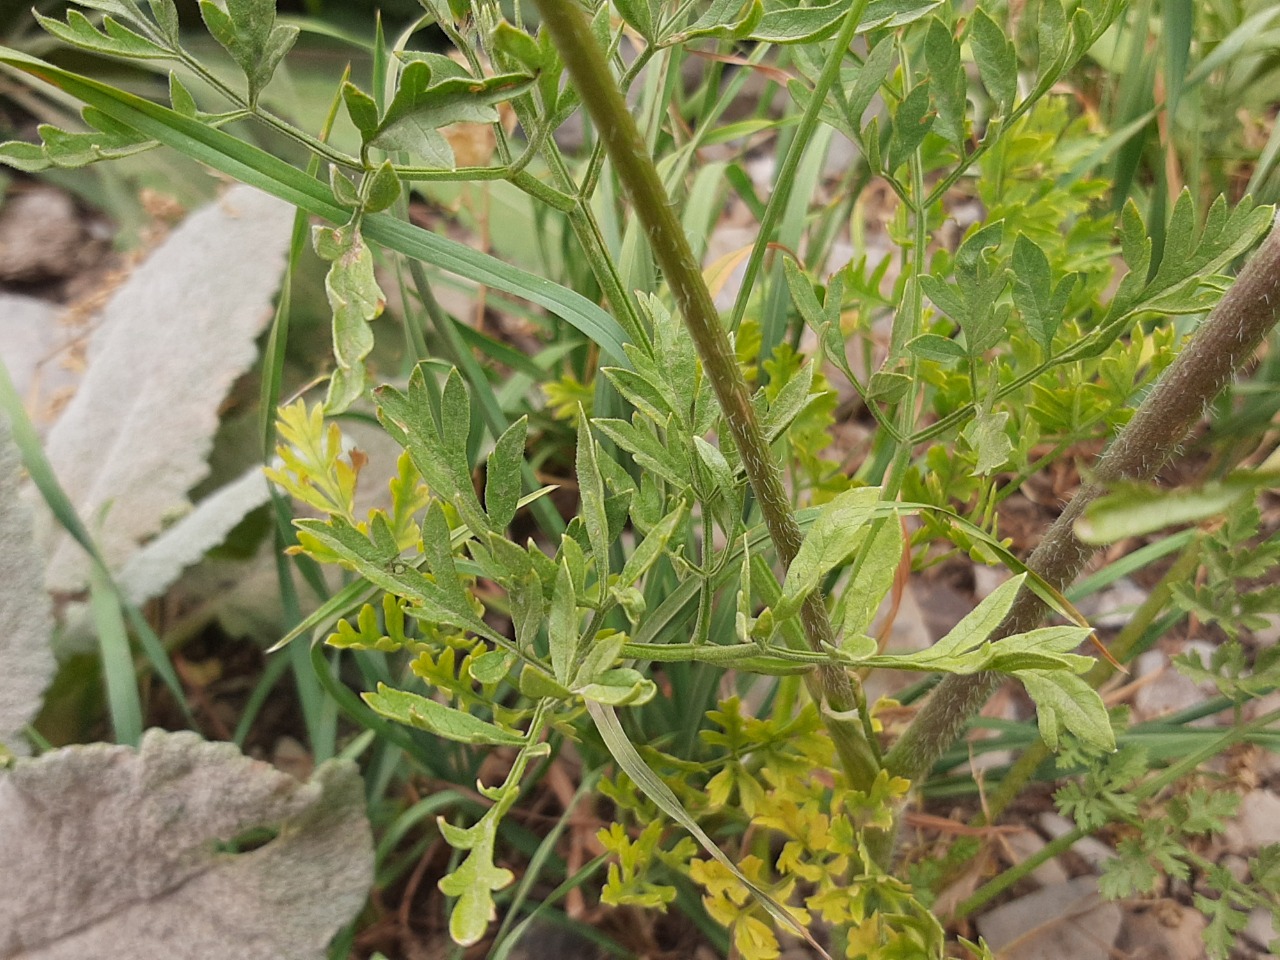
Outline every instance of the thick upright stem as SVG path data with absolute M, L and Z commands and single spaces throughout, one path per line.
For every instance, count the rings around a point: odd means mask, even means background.
M 781 474 L 758 424 L 743 375 L 680 222 L 624 100 L 575 0 L 537 0 L 537 5 L 620 180 L 631 199 L 715 391 L 780 560 L 788 566 L 799 551 L 802 537 L 783 484 Z M 847 671 L 832 663 L 816 670 L 818 691 L 828 706 L 827 724 L 853 787 L 868 790 L 880 766 L 859 720 L 859 698 Z M 808 642 L 816 651 L 837 640 L 826 609 L 820 597 L 812 596 L 804 604 L 800 614 Z
M 1064 589 L 1079 575 L 1093 550 L 1075 537 L 1074 525 L 1090 502 L 1114 482 L 1150 480 L 1167 463 L 1213 399 L 1249 359 L 1280 317 L 1280 231 L 1275 226 L 1244 269 L 1098 462 L 1091 481 L 1082 486 L 1028 560 L 1028 566 L 1057 589 Z M 958 736 L 966 722 L 985 703 L 1002 679 L 997 673 L 946 677 L 885 760 L 893 774 L 915 780 L 926 773 Z M 1036 628 L 1047 612 L 1043 601 L 1025 589 L 995 635 L 1002 638 Z

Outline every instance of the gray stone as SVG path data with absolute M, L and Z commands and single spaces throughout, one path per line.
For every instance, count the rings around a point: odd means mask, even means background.
M 1001 906 L 977 920 L 978 930 L 1000 960 L 1109 960 L 1121 923 L 1122 915 L 1119 905 L 1101 899 L 1094 877 L 1080 877 L 1063 884 L 1051 886 Z

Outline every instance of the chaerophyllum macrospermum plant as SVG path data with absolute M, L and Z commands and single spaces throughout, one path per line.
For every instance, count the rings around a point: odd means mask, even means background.
M 532 769 L 567 739 L 610 754 L 618 772 L 601 786 L 619 813 L 599 839 L 612 854 L 604 901 L 661 908 L 676 899 L 673 873 L 688 876 L 743 957 L 775 958 L 782 929 L 851 958 L 942 956 L 944 929 L 896 867 L 894 841 L 903 801 L 1002 679 L 1017 679 L 1036 706 L 1039 738 L 1109 754 L 1116 737 L 1081 646 L 1091 633 L 1062 595 L 1090 555 L 1072 525 L 1109 483 L 1150 479 L 1274 323 L 1280 240 L 1268 239 L 1233 287 L 1228 270 L 1266 232 L 1270 210 L 1220 200 L 1198 214 L 1187 192 L 1175 202 L 1158 250 L 1132 201 L 1114 218 L 1096 207 L 1098 143 L 1054 88 L 1125 15 L 1123 3 L 1039 1 L 1011 39 L 994 4 L 963 12 L 934 0 L 865 0 L 807 7 L 779 0 L 718 0 L 710 5 L 544 0 L 508 15 L 496 2 L 422 3 L 453 57 L 377 39 L 371 86 L 341 78 L 325 130 L 310 134 L 271 110 L 268 82 L 296 37 L 267 0 L 202 1 L 204 24 L 245 75 L 232 84 L 188 50 L 171 0 L 97 0 L 43 25 L 63 42 L 105 54 L 173 64 L 166 107 L 9 50 L 0 59 L 85 100 L 87 133 L 40 128 L 41 144 L 4 144 L 0 159 L 33 173 L 167 145 L 289 200 L 313 218 L 312 247 L 327 263 L 335 362 L 324 407 L 283 407 L 273 480 L 316 515 L 297 520 L 294 553 L 346 568 L 357 579 L 304 623 L 335 649 L 389 653 L 404 669 L 345 707 L 374 730 L 413 747 L 397 725 L 508 756 L 502 781 L 481 789 L 491 806 L 466 827 L 441 818 L 440 834 L 459 854 L 440 888 L 453 902 L 449 931 L 460 945 L 481 941 L 514 874 L 500 863 L 500 828 Z M 589 345 L 576 372 L 546 386 L 574 430 L 575 512 L 554 509 L 532 460 L 551 433 L 544 411 L 506 401 L 431 289 L 442 270 L 524 299 L 557 317 L 559 334 Z M 451 181 L 502 183 L 576 244 L 564 277 L 538 276 L 409 223 L 405 195 Z M 1008 567 L 1014 574 L 926 651 L 885 650 L 875 617 L 904 570 L 937 561 L 940 548 Z M 698 175 L 699 149 L 777 126 L 765 116 L 725 133 L 723 116 L 752 69 L 785 72 L 789 117 L 771 197 L 762 202 L 739 163 L 711 179 Z M 998 502 L 1081 444 L 1112 440 L 1088 481 L 1025 564 L 1011 553 L 996 520 Z M 722 180 L 760 222 L 733 307 L 717 310 L 690 235 Z M 388 508 L 357 515 L 354 496 L 362 458 L 345 455 L 333 416 L 366 402 L 402 450 Z M 873 180 L 894 198 L 885 259 L 851 261 L 828 274 L 824 253 Z M 369 390 L 375 320 L 385 309 L 380 257 L 410 295 L 404 319 L 408 381 Z M 944 678 L 909 727 L 891 736 L 860 680 L 880 667 Z M 823 456 L 836 405 L 835 377 L 854 390 L 876 430 L 856 471 Z M 860 158 L 821 211 L 805 218 L 823 150 L 837 134 L 857 146 Z M 287 138 L 310 162 L 304 171 L 223 129 L 248 118 Z M 447 129 L 478 124 L 493 138 L 492 163 L 459 165 Z M 651 727 L 680 689 L 706 718 L 685 734 Z M 978 220 L 946 241 L 954 189 L 978 197 Z M 572 153 L 554 135 L 575 112 L 590 118 L 587 145 Z M 686 97 L 680 67 L 710 53 L 705 83 Z M 1168 318 L 1209 314 L 1184 347 Z M 328 134 L 339 112 L 355 131 L 348 144 Z M 812 249 L 767 263 L 769 244 L 798 249 Z M 745 70 L 728 77 L 722 64 L 731 49 Z M 723 673 L 739 695 L 712 696 Z M 512 532 L 531 515 L 536 537 Z

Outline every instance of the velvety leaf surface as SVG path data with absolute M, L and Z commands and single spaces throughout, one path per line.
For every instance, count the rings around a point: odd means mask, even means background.
M 39 710 L 43 692 L 54 670 L 54 661 L 49 642 L 53 627 L 49 600 L 42 583 L 43 562 L 34 541 L 31 513 L 18 496 L 21 460 L 11 438 L 8 422 L 0 414 L 0 622 L 5 626 L 0 632 L 0 744 L 17 753 L 26 753 L 20 732 Z
M 278 286 L 291 226 L 292 208 L 249 187 L 235 187 L 213 204 L 188 218 L 118 289 L 96 323 L 97 330 L 90 344 L 88 369 L 80 387 L 46 440 L 46 454 L 66 493 L 93 534 L 110 568 L 117 569 L 149 538 L 189 507 L 187 492 L 205 476 L 220 405 L 231 385 L 255 360 L 255 340 L 270 317 L 271 300 Z M 59 533 L 53 543 L 46 583 L 51 590 L 76 592 L 87 582 L 87 563 L 81 550 Z
M 22 760 L 0 775 L 0 842 L 5 865 L 0 874 L 0 956 L 39 960 L 179 960 L 230 956 L 242 960 L 323 960 L 330 938 L 363 906 L 373 874 L 373 851 L 360 777 L 352 763 L 332 761 L 322 765 L 305 785 L 262 762 L 245 758 L 232 744 L 203 742 L 196 734 L 152 730 L 137 749 L 101 744 L 63 748 L 36 759 Z

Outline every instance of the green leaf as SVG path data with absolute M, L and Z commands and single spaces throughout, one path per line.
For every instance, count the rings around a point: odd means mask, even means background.
M 874 29 L 886 29 L 907 25 L 924 18 L 931 12 L 941 6 L 944 0 L 872 0 L 868 4 L 859 25 L 859 34 Z
M 761 419 L 761 430 L 767 441 L 771 443 L 785 434 L 788 429 L 809 403 L 814 374 L 814 363 L 807 363 L 804 367 L 786 381 Z
M 455 870 L 438 882 L 439 889 L 447 896 L 456 898 L 449 924 L 450 936 L 459 946 L 469 946 L 479 942 L 496 916 L 496 909 L 492 894 L 513 882 L 514 876 L 511 871 L 494 866 L 493 859 L 499 817 L 487 814 L 471 828 L 464 830 L 439 817 L 436 823 L 451 847 L 470 851 Z
M 368 187 L 365 193 L 364 208 L 366 212 L 375 213 L 387 209 L 399 199 L 402 193 L 400 180 L 390 161 L 385 161 L 379 167 L 366 175 L 369 179 Z
M 1098 545 L 1114 542 L 1128 537 L 1141 536 L 1178 524 L 1199 523 L 1225 513 L 1237 502 L 1261 489 L 1280 487 L 1280 477 L 1273 473 L 1241 472 L 1220 481 L 1213 481 L 1194 487 L 1169 490 L 1143 484 L 1123 485 L 1092 502 L 1075 525 L 1074 532 L 1084 543 Z
M 673 447 L 662 444 L 649 430 L 632 422 L 606 418 L 593 420 L 592 426 L 632 455 L 638 466 L 645 470 L 651 471 L 672 485 L 678 492 L 691 484 L 690 469 L 679 462 L 676 451 Z
M 345 206 L 354 208 L 360 204 L 359 194 L 354 182 L 336 165 L 330 165 L 329 172 L 329 185 L 337 201 Z
M 924 48 L 934 101 L 937 109 L 936 131 L 953 144 L 960 146 L 966 141 L 967 80 L 962 66 L 960 46 L 951 29 L 937 17 L 930 20 Z
M 892 586 L 903 554 L 903 532 L 899 522 L 892 517 L 872 528 L 872 540 L 856 579 L 849 583 L 842 598 L 841 630 L 847 636 L 863 634 L 868 631 L 884 598 Z
M 341 92 L 349 117 L 366 142 L 376 134 L 379 120 L 377 105 L 373 98 L 348 81 L 343 84 Z
M 911 387 L 911 378 L 904 374 L 891 371 L 880 370 L 873 374 L 868 383 L 867 392 L 867 400 L 893 403 L 903 398 Z
M 589 422 L 584 410 L 579 406 L 577 442 L 576 471 L 579 489 L 582 519 L 586 528 L 600 585 L 602 590 L 608 578 L 609 564 L 609 525 L 606 511 L 604 482 L 597 459 L 596 445 L 590 431 Z
M 374 275 L 372 253 L 364 242 L 359 227 L 353 223 L 340 228 L 314 227 L 313 239 L 317 255 L 332 262 L 325 280 L 325 288 L 333 314 L 332 334 L 336 367 L 325 403 L 326 414 L 343 412 L 364 394 L 366 383 L 364 361 L 373 348 L 374 338 L 369 322 L 380 315 L 385 305 L 385 298 Z
M 176 72 L 170 72 L 169 79 L 170 101 L 175 111 L 189 118 L 195 118 L 198 113 L 198 107 L 192 95 L 179 78 Z
M 490 520 L 496 529 L 505 529 L 515 516 L 521 489 L 521 467 L 523 463 L 527 431 L 527 417 L 522 416 L 500 436 L 487 460 L 485 492 L 485 508 Z
M 1015 242 L 1012 259 L 1013 293 L 1014 303 L 1033 338 L 1040 345 L 1045 357 L 1051 355 L 1053 338 L 1061 322 L 1076 281 L 1075 276 L 1063 278 L 1054 287 L 1048 258 L 1041 248 L 1024 234 L 1020 234 Z
M 683 521 L 686 513 L 686 503 L 682 500 L 678 500 L 674 509 L 666 515 L 646 534 L 626 561 L 614 585 L 616 589 L 625 589 L 636 584 L 661 556 L 674 532 Z
M 1017 92 L 1017 55 L 1003 28 L 980 6 L 975 12 L 971 22 L 969 41 L 984 84 L 996 104 L 1001 115 L 1007 115 L 1013 106 Z
M 666 45 L 684 44 L 689 40 L 704 37 L 731 40 L 741 39 L 750 34 L 764 16 L 764 7 L 760 0 L 750 0 L 745 4 L 740 0 L 713 0 L 709 6 L 697 20 L 686 29 L 667 38 Z
M 913 657 L 925 663 L 937 660 L 956 660 L 975 649 L 988 639 L 1000 624 L 1012 606 L 1026 578 L 1024 573 L 1002 583 L 984 599 L 950 631 L 929 648 Z
M 571 574 L 569 560 L 561 560 L 555 582 L 548 620 L 548 632 L 552 664 L 556 682 L 566 686 L 570 683 L 576 665 L 575 661 L 579 640 L 579 629 L 573 578 Z
M 1010 414 L 1006 411 L 996 412 L 981 410 L 963 430 L 962 435 L 977 455 L 977 462 L 970 476 L 982 476 L 992 473 L 1005 465 L 1013 452 L 1014 446 L 1007 429 Z
M 968 356 L 964 346 L 955 340 L 934 334 L 923 334 L 908 342 L 907 349 L 916 356 L 922 359 L 945 363 Z
M 33 11 L 33 15 L 44 30 L 65 43 L 96 53 L 130 59 L 176 59 L 178 54 L 174 51 L 158 45 L 122 25 L 111 16 L 103 17 L 101 32 L 78 10 L 72 9 L 67 12 L 67 22 L 62 22 Z
M 507 651 L 499 650 L 491 650 L 471 660 L 468 669 L 472 678 L 482 684 L 489 685 L 498 683 L 505 678 L 516 661 L 515 655 Z
M 750 33 L 748 39 L 760 42 L 786 44 L 825 40 L 835 33 L 844 17 L 850 10 L 850 3 L 846 0 L 838 0 L 825 6 L 801 7 L 784 6 L 766 11 Z
M 636 706 L 646 703 L 654 697 L 657 691 L 656 684 L 632 668 L 616 668 L 597 675 L 593 681 L 585 684 L 574 691 L 588 701 L 611 706 Z
M 614 5 L 622 19 L 648 41 L 652 42 L 655 38 L 654 30 L 658 12 L 654 0 L 613 0 Z
M 255 105 L 262 90 L 269 82 L 280 62 L 296 40 L 299 30 L 296 26 L 275 24 L 275 0 L 226 0 L 226 11 L 211 0 L 200 0 L 200 10 L 210 34 L 224 47 L 246 75 L 249 105 Z
M 893 59 L 894 43 L 888 40 L 883 40 L 869 51 L 852 85 L 847 92 L 845 104 L 846 115 L 850 128 L 855 131 L 862 131 L 862 117 L 888 74 Z
M 505 746 L 519 746 L 525 744 L 524 736 L 480 719 L 462 711 L 412 693 L 395 689 L 379 682 L 377 692 L 361 694 L 364 701 L 378 714 L 389 719 L 454 741 L 478 745 Z
M 1109 752 L 1115 751 L 1114 734 L 1106 707 L 1098 693 L 1079 676 L 1064 670 L 1018 672 L 1017 676 L 1036 705 L 1039 732 L 1046 745 L 1052 750 L 1057 750 L 1062 732 L 1068 732 L 1097 749 Z
M 162 34 L 174 47 L 178 44 L 180 32 L 180 20 L 176 5 L 173 0 L 149 0 L 149 6 L 153 17 Z
M 902 165 L 924 140 L 935 122 L 936 114 L 930 110 L 930 81 L 924 80 L 907 93 L 894 112 L 887 161 L 887 169 L 892 172 Z
M 369 144 L 389 150 L 403 150 L 415 156 L 430 156 L 438 153 L 440 138 L 438 128 L 457 122 L 491 123 L 497 121 L 498 115 L 494 105 L 518 95 L 530 86 L 532 79 L 524 74 L 507 74 L 479 79 L 466 75 L 437 77 L 430 62 L 415 60 L 406 65 L 400 76 L 398 87 Z M 441 72 L 438 60 L 436 72 Z
M 863 525 L 872 518 L 879 503 L 879 488 L 863 487 L 844 491 L 824 506 L 805 536 L 798 552 L 787 571 L 782 597 L 774 609 L 775 618 L 780 619 L 791 616 L 798 610 L 802 602 L 818 585 L 826 574 L 844 562 L 856 545 Z

